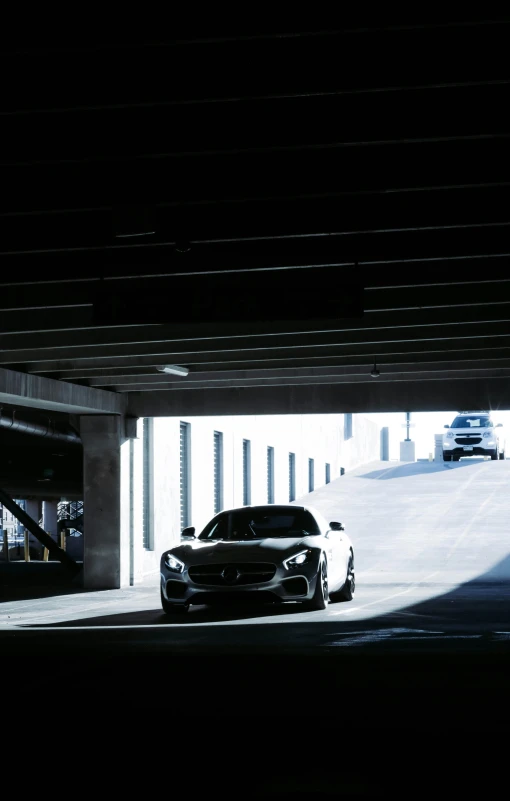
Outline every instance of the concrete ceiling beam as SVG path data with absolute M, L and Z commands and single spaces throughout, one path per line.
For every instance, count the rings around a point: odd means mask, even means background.
M 126 407 L 126 400 L 115 393 L 93 388 L 80 386 L 51 379 L 17 372 L 0 368 L 0 402 L 33 408 L 54 410 L 74 414 L 123 414 Z

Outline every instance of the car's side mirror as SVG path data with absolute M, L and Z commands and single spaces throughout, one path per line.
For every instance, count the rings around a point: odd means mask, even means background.
M 182 530 L 181 539 L 186 540 L 196 539 L 195 538 L 195 527 L 188 527 Z
M 499 423 L 495 426 L 498 427 L 502 427 L 502 423 Z
M 343 531 L 345 530 L 343 525 L 339 522 L 334 521 L 329 523 L 330 529 L 330 530 L 335 531 Z
M 448 429 L 450 426 L 446 424 L 444 426 L 445 429 Z

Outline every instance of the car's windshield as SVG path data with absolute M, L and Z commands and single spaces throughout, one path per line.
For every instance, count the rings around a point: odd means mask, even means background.
M 262 509 L 248 509 L 224 513 L 209 523 L 198 537 L 202 540 L 228 540 L 232 541 L 287 537 L 302 537 L 308 534 L 316 535 L 321 533 L 319 527 L 313 516 L 306 510 L 298 509 L 294 510 Z
M 473 415 L 467 416 L 460 416 L 456 417 L 451 426 L 451 428 L 484 428 L 493 427 L 493 423 L 489 417 L 485 415 Z

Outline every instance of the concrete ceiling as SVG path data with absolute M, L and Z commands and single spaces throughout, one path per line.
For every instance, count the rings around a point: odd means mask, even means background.
M 103 394 L 94 403 L 89 387 L 123 396 L 111 409 L 139 415 L 361 411 L 510 406 L 510 179 L 508 103 L 510 64 L 507 55 L 510 20 L 432 19 L 367 22 L 353 17 L 337 30 L 309 23 L 307 28 L 175 31 L 175 38 L 121 46 L 105 43 L 72 48 L 5 48 L 1 59 L 18 64 L 3 100 L 0 217 L 3 269 L 0 280 L 0 368 L 88 389 L 85 408 L 107 409 Z M 159 373 L 162 364 L 181 364 L 190 370 L 186 378 Z M 375 360 L 381 376 L 370 377 Z

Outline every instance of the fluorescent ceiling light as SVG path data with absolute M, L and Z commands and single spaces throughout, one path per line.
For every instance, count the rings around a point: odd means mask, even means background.
M 161 372 L 183 376 L 187 376 L 189 372 L 189 369 L 185 367 L 174 365 L 165 365 L 156 369 Z

